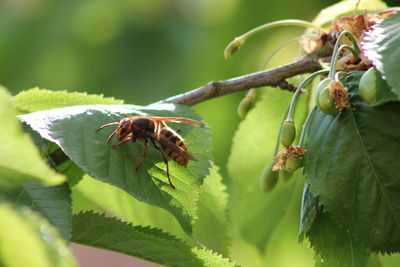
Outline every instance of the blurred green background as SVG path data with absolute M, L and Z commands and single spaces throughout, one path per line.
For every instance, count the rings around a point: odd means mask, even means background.
M 285 40 L 301 34 L 303 29 L 286 28 L 262 34 L 250 41 L 232 58 L 225 60 L 223 56 L 224 47 L 235 37 L 261 24 L 280 19 L 292 18 L 312 20 L 322 8 L 337 2 L 333 0 L 269 0 L 113 0 L 0 0 L 0 83 L 14 93 L 37 86 L 44 89 L 76 91 L 113 96 L 131 104 L 146 105 L 196 88 L 212 80 L 221 80 L 257 71 L 267 55 Z M 235 108 L 244 94 L 243 92 L 208 101 L 192 107 L 210 124 L 213 136 L 215 160 L 226 180 L 226 163 L 230 150 L 232 137 L 239 123 Z M 298 214 L 299 206 L 290 207 L 293 211 L 275 235 L 276 247 L 270 249 L 272 254 L 276 251 L 284 252 L 286 243 L 281 241 L 288 238 L 296 246 Z M 288 63 L 298 51 L 298 45 L 291 45 L 275 57 L 269 67 Z M 312 261 L 312 254 L 306 246 L 302 246 L 298 260 L 299 266 L 308 266 Z M 280 266 L 285 266 L 285 259 L 293 263 L 293 258 L 283 253 L 273 259 L 280 262 Z M 249 262 L 244 266 L 250 266 L 257 255 L 247 255 Z M 249 250 L 233 247 L 235 253 Z M 385 1 L 393 5 L 396 1 Z M 290 231 L 285 231 L 290 224 Z
M 223 49 L 232 38 L 258 25 L 278 19 L 295 18 L 310 20 L 317 14 L 320 9 L 336 1 L 304 0 L 300 1 L 230 0 L 215 1 L 209 0 L 74 0 L 63 1 L 41 0 L 0 0 L 0 83 L 8 88 L 13 94 L 37 86 L 48 89 L 86 92 L 114 96 L 131 104 L 144 105 L 196 88 L 212 80 L 225 79 L 256 71 L 270 51 L 283 40 L 275 41 L 275 30 L 259 36 L 248 42 L 240 52 L 228 61 L 223 58 Z M 224 169 L 233 133 L 239 121 L 236 112 L 236 107 L 244 93 L 239 93 L 200 104 L 194 107 L 210 124 L 214 137 L 215 148 L 214 152 L 216 163 Z M 297 47 L 293 44 L 288 50 L 293 49 L 297 51 Z M 302 28 L 292 34 L 301 34 Z M 288 63 L 277 60 L 276 64 Z

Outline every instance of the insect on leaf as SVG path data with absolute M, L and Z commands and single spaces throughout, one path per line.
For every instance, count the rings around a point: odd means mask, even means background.
M 143 149 L 143 142 L 139 141 L 126 143 L 117 147 L 113 147 L 106 143 L 107 137 L 116 129 L 111 127 L 98 132 L 95 131 L 102 125 L 113 122 L 119 122 L 126 114 L 150 116 L 171 117 L 184 117 L 199 120 L 200 118 L 186 108 L 172 104 L 160 103 L 145 107 L 129 105 L 97 105 L 75 106 L 57 109 L 41 111 L 20 116 L 21 119 L 44 138 L 57 144 L 67 156 L 92 177 L 121 188 L 139 200 L 166 209 L 176 217 L 185 231 L 191 234 L 192 228 L 192 223 L 196 216 L 197 201 L 201 184 L 204 178 L 209 172 L 210 162 L 210 136 L 205 127 L 200 128 L 185 124 L 167 123 L 172 128 L 180 130 L 189 151 L 199 161 L 190 161 L 187 167 L 182 166 L 171 160 L 169 162 L 171 179 L 177 189 L 173 189 L 169 184 L 166 174 L 166 167 L 159 152 L 152 148 L 136 173 L 135 170 L 136 163 L 140 159 Z

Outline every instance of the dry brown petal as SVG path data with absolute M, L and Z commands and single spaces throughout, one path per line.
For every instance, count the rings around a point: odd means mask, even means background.
M 300 43 L 306 53 L 311 53 L 318 49 L 321 49 L 323 45 L 323 41 L 321 38 L 321 36 L 313 35 L 308 35 L 306 36 L 300 40 Z
M 274 159 L 276 162 L 272 170 L 275 171 L 279 170 L 280 169 L 284 169 L 287 159 L 291 156 L 295 156 L 300 157 L 305 153 L 307 152 L 307 149 L 302 148 L 298 146 L 291 146 L 287 147 L 283 147 L 282 151 L 278 152 Z
M 334 102 L 336 107 L 340 110 L 350 107 L 350 103 L 349 103 L 347 90 L 344 86 L 340 81 L 332 81 L 328 86 L 329 91 L 330 95 Z

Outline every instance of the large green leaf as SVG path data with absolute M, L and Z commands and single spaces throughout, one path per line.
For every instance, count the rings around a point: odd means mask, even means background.
M 301 208 L 300 216 L 299 239 L 300 243 L 304 240 L 304 236 L 308 233 L 314 223 L 314 222 L 318 215 L 322 214 L 322 208 L 319 204 L 318 198 L 314 197 L 311 192 L 310 189 L 310 184 L 306 183 L 304 186 L 303 190 Z
M 228 248 L 230 244 L 230 223 L 227 217 L 228 209 L 228 195 L 226 192 L 226 187 L 222 182 L 222 178 L 219 173 L 217 166 L 210 170 L 210 175 L 205 180 L 200 192 L 198 204 L 198 218 L 194 226 L 194 236 L 208 248 L 224 255 L 228 255 Z
M 65 183 L 61 185 L 52 187 L 44 187 L 39 184 L 31 183 L 17 189 L 0 192 L 0 196 L 2 196 L 8 200 L 19 205 L 28 206 L 34 210 L 39 212 L 58 228 L 65 240 L 69 240 L 71 236 L 71 223 L 72 219 L 71 204 L 70 190 L 67 184 Z
M 371 107 L 359 98 L 357 87 L 362 72 L 348 74 L 344 81 L 345 86 L 349 88 L 352 109 L 347 109 L 337 116 L 327 115 L 316 108 L 312 113 L 306 143 L 309 152 L 305 156 L 305 173 L 310 184 L 313 195 L 319 198 L 320 203 L 338 223 L 351 231 L 352 235 L 374 251 L 385 252 L 391 252 L 400 251 L 400 159 L 399 155 L 400 147 L 400 102 L 390 102 L 378 107 Z
M 372 252 L 368 261 L 367 267 L 385 267 L 382 264 L 382 263 L 379 257 L 379 254 L 373 253 Z
M 330 213 L 323 213 L 318 215 L 311 229 L 307 234 L 312 246 L 315 250 L 317 254 L 322 259 L 317 259 L 316 267 L 365 267 L 369 257 L 369 252 L 352 236 L 350 232 L 339 227 L 330 217 Z
M 184 267 L 189 266 L 208 266 L 216 267 L 235 266 L 235 264 L 215 253 L 210 250 L 187 246 L 184 242 L 171 235 L 154 228 L 147 227 L 135 226 L 122 222 L 114 218 L 110 218 L 89 212 L 85 212 L 74 216 L 73 223 L 72 241 L 82 244 L 111 250 L 141 258 L 168 266 L 180 266 Z
M 28 90 L 23 91 L 16 95 L 13 99 L 14 104 L 18 111 L 22 113 L 26 113 L 49 109 L 55 108 L 66 107 L 74 105 L 99 104 L 124 104 L 124 100 L 117 100 L 112 97 L 107 98 L 102 95 L 92 95 L 85 93 L 74 92 L 60 91 L 54 91 L 36 88 L 33 88 Z
M 192 244 L 196 244 L 189 239 L 172 215 L 164 210 L 154 206 L 138 201 L 122 190 L 118 188 L 91 178 L 86 175 L 81 182 L 73 188 L 73 192 L 75 212 L 93 209 L 98 210 L 101 208 L 109 214 L 113 214 L 131 223 L 143 225 L 147 225 L 161 229 L 177 236 Z M 225 186 L 221 183 L 222 178 L 219 174 L 215 166 L 211 171 L 210 175 L 205 178 L 204 183 L 201 188 L 197 210 L 198 218 L 194 224 L 194 231 L 193 236 L 208 248 L 224 255 L 228 255 L 229 236 L 228 234 L 229 226 L 227 218 L 227 194 L 225 191 Z
M 87 173 L 97 179 L 119 187 L 126 191 L 140 200 L 165 209 L 174 214 L 186 232 L 192 232 L 192 223 L 196 216 L 197 202 L 201 184 L 209 172 L 210 162 L 210 136 L 206 128 L 199 128 L 184 124 L 169 124 L 175 128 L 179 126 L 189 150 L 199 161 L 191 161 L 186 169 L 173 161 L 169 161 L 171 178 L 177 189 L 173 189 L 169 184 L 166 175 L 166 167 L 158 151 L 151 148 L 144 162 L 137 172 L 134 171 L 135 166 L 141 155 L 143 148 L 143 142 L 129 143 L 113 148 L 105 141 L 113 130 L 108 128 L 100 132 L 96 132 L 97 128 L 107 123 L 119 121 L 126 113 L 134 115 L 169 116 L 187 117 L 199 120 L 200 118 L 187 108 L 167 103 L 160 103 L 145 107 L 129 105 L 95 105 L 77 106 L 36 112 L 20 116 L 21 119 L 44 138 L 55 143 L 62 148 L 65 154 Z
M 400 59 L 400 13 L 398 13 L 374 26 L 372 30 L 365 35 L 364 40 L 362 44 L 362 48 L 366 57 L 371 60 L 376 68 L 382 73 L 394 92 L 400 97 L 400 74 L 399 76 L 400 69 L 399 65 Z
M 310 189 L 310 184 L 306 183 L 303 190 L 301 213 L 300 231 L 299 236 L 300 241 L 304 241 L 304 237 L 308 237 L 316 253 L 315 257 L 316 261 L 316 267 L 336 267 L 357 266 L 361 267 L 365 266 L 369 253 L 367 249 L 363 248 L 359 241 L 356 240 L 349 231 L 339 227 L 336 223 L 333 222 L 328 213 L 323 213 L 323 207 L 319 205 L 318 198 L 314 197 Z
M 6 187 L 8 188 L 20 186 L 28 182 L 38 182 L 47 185 L 56 185 L 62 183 L 65 179 L 63 176 L 58 174 L 46 165 L 44 161 L 42 160 L 38 150 L 34 145 L 29 136 L 22 131 L 20 124 L 16 116 L 16 112 L 11 102 L 11 98 L 5 88 L 0 87 L 0 113 L 2 129 L 0 132 L 0 141 L 1 145 L 0 152 L 0 187 Z
M 123 100 L 114 99 L 113 97 L 105 97 L 102 95 L 96 95 L 76 92 L 58 91 L 53 91 L 44 89 L 35 88 L 20 92 L 12 100 L 17 110 L 21 113 L 27 113 L 49 109 L 78 105 L 88 104 L 123 104 Z M 58 146 L 48 140 L 42 139 L 38 133 L 28 129 L 35 143 L 41 151 L 42 155 L 50 166 L 67 177 L 69 185 L 72 186 L 80 181 L 84 172 L 66 156 Z
M 73 258 L 64 240 L 60 237 L 58 233 L 45 219 L 41 218 L 37 214 L 26 208 L 13 209 L 11 205 L 3 202 L 0 205 L 0 224 L 3 230 L 0 233 L 0 266 L 11 267 L 19 267 L 23 266 L 38 267 L 63 267 L 76 266 Z
M 86 174 L 76 186 L 72 187 L 73 213 L 76 214 L 80 212 L 93 210 L 100 213 L 104 212 L 107 214 L 111 214 L 136 225 L 147 225 L 161 229 L 178 237 L 186 241 L 190 241 L 187 234 L 183 230 L 173 215 L 164 209 L 140 201 L 133 197 L 128 193 L 120 188 L 116 187 L 93 178 L 87 175 Z
M 294 189 L 295 181 L 299 178 L 299 174 L 295 174 L 291 181 L 286 183 L 279 182 L 277 186 L 273 191 L 266 194 L 260 189 L 259 182 L 259 176 L 264 166 L 272 160 L 275 144 L 278 136 L 279 128 L 288 105 L 293 94 L 281 91 L 274 88 L 268 88 L 265 92 L 262 98 L 247 115 L 240 125 L 235 135 L 231 152 L 228 163 L 228 169 L 232 182 L 232 201 L 231 216 L 235 221 L 235 226 L 244 239 L 257 247 L 263 254 L 271 236 L 284 216 L 289 204 Z M 300 123 L 305 110 L 305 100 L 307 100 L 307 96 L 300 96 L 301 104 L 297 107 L 299 116 L 296 117 L 296 124 Z M 262 227 L 259 226 L 262 221 Z

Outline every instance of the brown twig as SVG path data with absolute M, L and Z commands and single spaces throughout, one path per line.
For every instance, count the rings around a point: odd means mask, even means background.
M 299 60 L 294 62 L 271 69 L 250 74 L 222 81 L 212 81 L 205 85 L 193 90 L 167 99 L 166 101 L 190 106 L 216 97 L 244 90 L 266 86 L 271 86 L 275 87 L 281 85 L 284 80 L 286 79 L 300 74 L 314 72 L 321 69 L 320 59 L 316 56 L 306 56 Z

